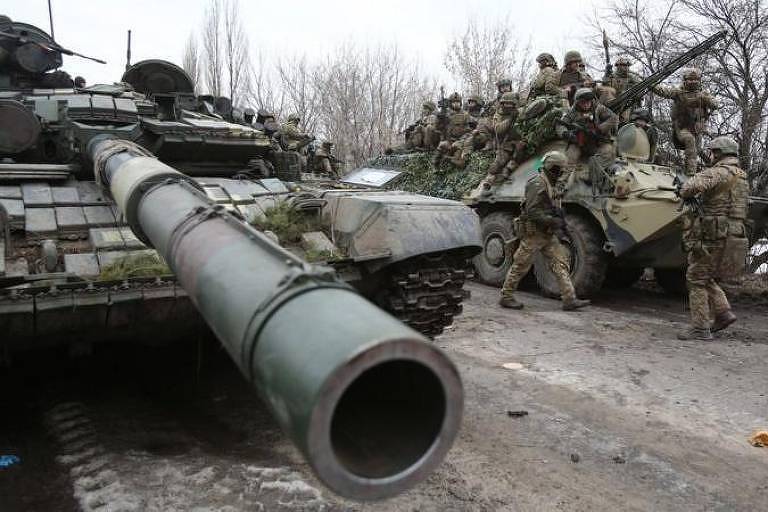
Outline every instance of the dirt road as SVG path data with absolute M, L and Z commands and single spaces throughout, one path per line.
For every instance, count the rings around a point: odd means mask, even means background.
M 12 411 L 0 429 L 0 450 L 21 455 L 22 464 L 0 470 L 0 510 L 212 510 L 509 511 L 721 510 L 768 511 L 768 449 L 751 447 L 746 440 L 755 429 L 768 427 L 768 325 L 766 309 L 737 309 L 740 320 L 732 332 L 709 343 L 679 342 L 674 337 L 686 320 L 682 302 L 639 290 L 602 296 L 596 305 L 580 313 L 563 313 L 556 302 L 530 294 L 520 294 L 527 307 L 521 313 L 497 308 L 497 290 L 472 283 L 472 298 L 454 327 L 436 341 L 460 367 L 466 391 L 466 410 L 460 437 L 444 463 L 425 483 L 393 501 L 361 505 L 338 500 L 321 487 L 222 353 L 206 353 L 201 368 L 193 348 L 181 354 L 168 351 L 105 353 L 75 369 L 50 360 L 46 378 L 33 377 L 23 364 L 4 378 L 3 411 Z

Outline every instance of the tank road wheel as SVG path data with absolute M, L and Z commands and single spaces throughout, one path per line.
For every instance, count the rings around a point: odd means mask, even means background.
M 682 296 L 687 294 L 686 273 L 686 269 L 655 269 L 654 272 L 655 278 L 657 283 L 667 294 L 675 296 Z
M 463 289 L 466 279 L 471 276 L 466 258 L 446 256 L 436 258 L 423 256 L 396 265 L 392 271 L 387 271 L 381 284 L 381 288 L 375 296 L 374 302 L 414 329 L 431 338 L 442 333 L 444 328 L 452 324 L 454 317 L 462 312 L 462 301 L 469 296 L 469 292 Z
M 483 251 L 473 259 L 478 278 L 483 283 L 494 286 L 501 286 L 512 263 L 512 254 L 508 254 L 505 250 L 505 241 L 511 240 L 515 236 L 513 232 L 513 221 L 516 215 L 506 212 L 494 212 L 482 218 L 481 223 L 481 237 L 483 244 Z
M 578 298 L 589 298 L 601 289 L 606 276 L 608 258 L 603 249 L 603 234 L 584 218 L 568 213 L 567 218 L 568 227 L 571 235 L 571 241 L 564 244 L 570 255 L 571 278 Z M 537 254 L 534 258 L 534 273 L 540 288 L 544 295 L 555 298 L 560 297 L 560 289 L 554 275 L 541 254 Z

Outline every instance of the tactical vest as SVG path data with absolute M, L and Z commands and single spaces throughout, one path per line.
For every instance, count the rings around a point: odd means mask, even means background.
M 715 168 L 723 169 L 728 173 L 729 179 L 716 187 L 703 193 L 701 199 L 701 215 L 694 220 L 692 236 L 697 240 L 706 241 L 722 240 L 730 236 L 744 237 L 744 221 L 747 215 L 749 188 L 745 173 L 739 166 L 738 158 L 728 157 L 715 164 Z
M 469 125 L 472 117 L 465 110 L 458 110 L 460 111 L 455 111 L 448 114 L 448 121 L 446 129 L 446 138 L 452 142 L 457 140 L 470 131 Z
M 571 72 L 561 69 L 559 76 L 558 84 L 561 88 L 568 86 L 575 85 L 578 87 L 582 87 L 588 76 L 584 73 L 578 70 Z
M 671 117 L 678 128 L 690 130 L 696 134 L 704 130 L 707 112 L 704 107 L 703 94 L 701 91 L 687 91 L 681 90 L 676 99 L 673 103 L 671 111 Z

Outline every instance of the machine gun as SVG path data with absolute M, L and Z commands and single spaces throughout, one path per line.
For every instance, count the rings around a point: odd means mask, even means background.
M 697 57 L 705 53 L 716 44 L 727 36 L 727 31 L 720 31 L 700 43 L 672 60 L 660 69 L 639 82 L 633 85 L 620 94 L 614 99 L 606 103 L 607 107 L 617 114 L 622 112 L 631 106 L 665 79 L 670 76 L 676 71 Z
M 603 43 L 605 62 L 605 77 L 610 78 L 613 74 L 613 67 L 610 60 L 609 47 L 609 42 L 605 29 L 602 32 L 603 39 Z

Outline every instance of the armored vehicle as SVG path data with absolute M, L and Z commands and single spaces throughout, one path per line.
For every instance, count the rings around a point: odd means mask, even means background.
M 650 158 L 651 146 L 645 131 L 630 123 L 620 128 L 615 138 L 617 158 L 606 170 L 596 168 L 583 158 L 573 166 L 564 187 L 563 205 L 569 226 L 572 279 L 579 297 L 590 297 L 605 284 L 616 287 L 629 286 L 639 279 L 645 268 L 653 268 L 658 283 L 668 291 L 677 293 L 685 290 L 684 275 L 686 260 L 681 244 L 682 215 L 687 211 L 675 192 L 676 186 L 686 178 L 680 169 L 653 163 Z M 569 142 L 553 138 L 517 167 L 507 181 L 489 191 L 478 186 L 466 200 L 481 215 L 483 251 L 474 261 L 478 277 L 488 284 L 501 285 L 511 263 L 512 255 L 506 248 L 506 242 L 514 238 L 512 220 L 519 215 L 526 182 L 541 169 L 542 156 L 551 149 L 566 152 Z M 722 39 L 726 33 L 718 33 L 675 59 L 659 71 L 636 84 L 607 104 L 615 113 L 620 113 L 669 75 Z M 533 273 L 542 291 L 549 296 L 560 296 L 557 284 L 544 259 L 539 255 L 534 264 Z M 759 219 L 765 215 L 759 201 L 752 201 L 751 217 Z M 540 107 L 547 99 L 541 98 L 528 105 L 526 109 Z
M 301 450 L 321 480 L 337 493 L 360 500 L 393 496 L 423 479 L 443 459 L 458 430 L 464 400 L 459 375 L 451 361 L 421 334 L 437 335 L 461 309 L 466 260 L 479 250 L 479 223 L 476 214 L 460 203 L 336 182 L 300 182 L 299 154 L 279 151 L 270 137 L 247 124 L 228 99 L 196 96 L 191 80 L 178 66 L 150 59 L 129 67 L 118 84 L 77 87 L 67 73 L 57 70 L 66 51 L 41 29 L 0 16 L 0 334 L 0 347 L 6 359 L 16 351 L 58 345 L 86 353 L 94 341 L 161 342 L 199 334 L 202 320 L 213 331 L 248 381 L 257 388 L 280 425 Z M 308 240 L 329 240 L 326 252 L 305 245 L 299 255 L 284 248 L 280 230 L 268 234 L 255 226 L 280 226 L 276 213 L 292 212 L 291 241 L 311 230 Z M 311 251 L 321 264 L 308 262 Z M 378 308 L 358 292 L 389 311 Z

